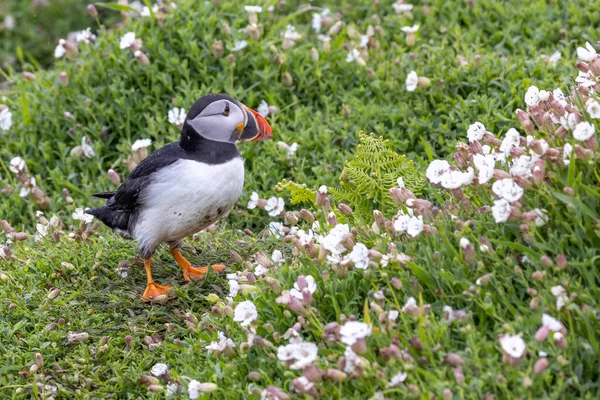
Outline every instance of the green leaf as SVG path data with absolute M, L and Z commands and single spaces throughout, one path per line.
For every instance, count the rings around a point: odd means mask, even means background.
M 99 3 L 93 3 L 97 6 L 109 9 L 116 11 L 122 11 L 133 12 L 138 13 L 138 10 L 129 6 L 123 5 L 122 5 L 115 3 L 97 2 Z

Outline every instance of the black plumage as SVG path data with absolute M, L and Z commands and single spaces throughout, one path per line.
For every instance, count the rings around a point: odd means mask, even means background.
M 138 165 L 124 183 L 120 186 L 116 192 L 106 192 L 97 194 L 93 196 L 108 199 L 103 207 L 86 210 L 88 214 L 93 215 L 112 229 L 118 229 L 123 236 L 128 236 L 129 227 L 135 216 L 136 209 L 139 205 L 145 188 L 151 183 L 153 173 L 181 159 L 193 160 L 211 165 L 220 164 L 241 156 L 234 143 L 213 141 L 193 133 L 192 129 L 186 122 L 182 130 L 182 137 L 181 142 L 171 143 L 152 153 Z

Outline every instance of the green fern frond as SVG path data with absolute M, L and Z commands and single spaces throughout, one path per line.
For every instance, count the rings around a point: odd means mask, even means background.
M 290 181 L 284 179 L 277 186 L 278 190 L 279 189 L 287 190 L 290 194 L 291 198 L 290 200 L 292 205 L 300 205 L 298 204 L 314 206 L 316 202 L 316 196 L 315 192 L 307 188 L 306 184 L 300 184 Z
M 374 135 L 367 135 L 360 133 L 360 141 L 357 147 L 355 156 L 346 162 L 344 169 L 340 177 L 341 188 L 328 188 L 332 196 L 339 202 L 348 203 L 358 213 L 363 217 L 369 218 L 374 208 L 390 213 L 395 213 L 397 209 L 388 192 L 392 187 L 397 186 L 397 178 L 402 177 L 407 188 L 417 195 L 422 191 L 425 183 L 421 173 L 417 171 L 412 160 L 393 151 L 388 141 Z

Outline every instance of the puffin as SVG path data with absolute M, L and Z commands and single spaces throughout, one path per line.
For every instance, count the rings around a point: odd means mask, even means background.
M 260 141 L 272 138 L 272 129 L 262 115 L 226 94 L 211 94 L 200 97 L 190 108 L 182 128 L 180 141 L 166 145 L 152 153 L 139 164 L 116 191 L 100 193 L 92 195 L 106 200 L 102 207 L 90 209 L 86 211 L 122 236 L 137 242 L 140 255 L 143 259 L 147 277 L 147 286 L 141 298 L 145 302 L 163 302 L 172 287 L 158 284 L 152 278 L 152 256 L 160 244 L 165 243 L 170 247 L 170 252 L 182 270 L 185 281 L 198 279 L 207 273 L 208 267 L 196 268 L 180 254 L 184 239 L 205 228 L 227 215 L 237 202 L 242 192 L 244 180 L 244 161 L 235 144 L 239 141 Z M 221 271 L 226 267 L 220 263 L 212 266 L 215 271 Z

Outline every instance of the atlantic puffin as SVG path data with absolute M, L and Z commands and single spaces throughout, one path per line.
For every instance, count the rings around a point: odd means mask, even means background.
M 226 94 L 210 94 L 199 98 L 191 107 L 182 128 L 179 142 L 169 144 L 152 153 L 139 164 L 123 184 L 114 192 L 99 193 L 93 196 L 106 199 L 104 206 L 86 211 L 123 236 L 137 242 L 147 275 L 147 286 L 142 296 L 142 301 L 151 302 L 165 300 L 171 287 L 154 283 L 151 271 L 151 258 L 160 243 L 169 244 L 171 254 L 182 269 L 186 281 L 202 277 L 207 271 L 207 267 L 195 268 L 181 254 L 179 250 L 183 244 L 183 239 L 207 227 L 225 216 L 237 202 L 242 191 L 244 179 L 244 162 L 236 146 L 236 141 L 258 141 L 272 138 L 272 129 L 263 116 Z M 225 267 L 217 263 L 212 269 L 221 270 Z

